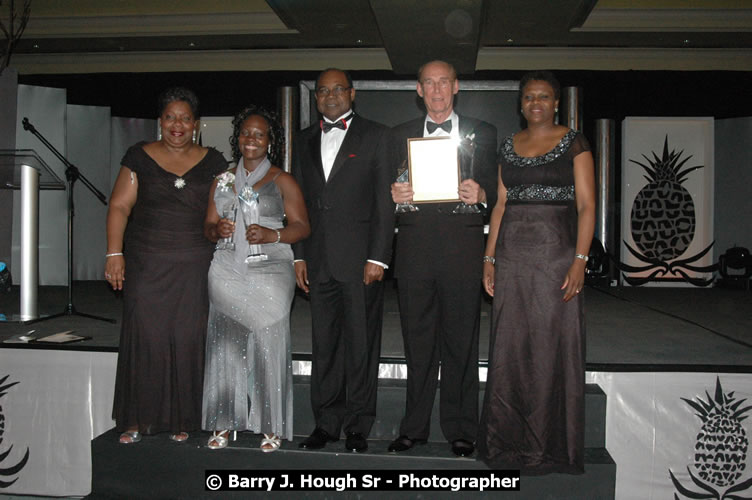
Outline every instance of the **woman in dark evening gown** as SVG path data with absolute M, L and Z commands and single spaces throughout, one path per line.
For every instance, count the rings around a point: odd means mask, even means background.
M 226 169 L 227 162 L 218 151 L 194 144 L 198 121 L 198 103 L 194 94 L 186 89 L 177 88 L 166 91 L 160 98 L 160 141 L 133 145 L 124 156 L 121 169 L 113 190 L 107 220 L 107 250 L 105 277 L 114 288 L 123 290 L 123 318 L 116 377 L 113 414 L 122 444 L 140 442 L 141 435 L 169 431 L 173 440 L 185 441 L 188 431 L 200 429 L 204 355 L 208 306 L 207 277 L 213 246 L 203 235 L 203 222 L 211 185 L 216 175 Z
M 551 72 L 535 72 L 524 76 L 520 84 L 521 110 L 528 125 L 526 129 L 504 141 L 499 152 L 499 198 L 492 214 L 484 267 L 484 288 L 494 297 L 489 366 L 478 441 L 479 458 L 494 468 L 521 469 L 524 474 L 543 474 L 551 472 L 584 473 L 584 421 L 585 339 L 582 291 L 585 267 L 594 230 L 595 204 L 593 161 L 586 139 L 579 133 L 554 123 L 559 97 L 559 86 Z

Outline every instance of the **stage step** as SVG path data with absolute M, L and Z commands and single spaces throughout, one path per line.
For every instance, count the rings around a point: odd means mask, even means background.
M 406 385 L 405 380 L 395 379 L 379 379 L 377 417 L 369 437 L 378 440 L 391 440 L 399 436 L 399 425 L 404 413 Z M 606 404 L 606 395 L 597 384 L 587 384 L 585 400 L 585 448 L 605 448 Z M 294 378 L 294 413 L 293 428 L 296 436 L 306 436 L 313 431 L 315 424 L 310 404 L 310 376 L 296 376 Z M 446 441 L 441 431 L 439 420 L 439 390 L 437 390 L 432 416 L 429 442 L 446 443 Z M 478 405 L 482 405 L 485 384 L 481 384 Z
M 244 471 L 249 476 L 266 471 L 289 471 L 293 473 L 323 471 L 350 471 L 357 475 L 364 473 L 378 475 L 379 470 L 422 471 L 430 476 L 431 471 L 489 471 L 484 464 L 471 458 L 457 458 L 452 455 L 447 443 L 428 443 L 401 454 L 391 454 L 386 451 L 388 440 L 369 440 L 369 451 L 360 454 L 345 452 L 343 440 L 329 444 L 324 450 L 304 451 L 297 447 L 302 438 L 297 436 L 293 442 L 283 442 L 281 450 L 273 453 L 263 453 L 259 448 L 261 436 L 243 433 L 225 450 L 210 450 L 205 446 L 209 433 L 195 433 L 184 443 L 173 443 L 166 434 L 144 437 L 140 443 L 133 445 L 119 445 L 116 431 L 111 430 L 92 441 L 93 480 L 91 498 L 216 498 L 220 497 L 269 498 L 268 492 L 213 493 L 204 489 L 205 471 L 213 469 Z M 588 448 L 585 452 L 586 470 L 584 475 L 551 474 L 546 476 L 523 476 L 520 481 L 520 491 L 510 492 L 373 491 L 363 490 L 339 492 L 327 491 L 293 491 L 284 493 L 284 498 L 440 498 L 485 498 L 544 499 L 614 499 L 616 466 L 605 448 Z

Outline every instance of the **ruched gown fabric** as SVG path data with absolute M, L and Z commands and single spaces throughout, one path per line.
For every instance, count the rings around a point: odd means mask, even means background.
M 551 152 L 536 158 L 524 158 L 515 154 L 511 136 L 505 140 L 499 155 L 502 177 L 508 196 L 497 242 L 492 324 L 487 380 L 478 443 L 479 458 L 494 468 L 521 469 L 524 474 L 543 474 L 551 472 L 584 473 L 584 416 L 585 338 L 582 293 L 565 304 L 561 287 L 575 254 L 577 217 L 574 195 L 573 158 L 590 147 L 583 136 L 570 130 Z
M 239 209 L 234 237 L 236 251 L 220 250 L 215 251 L 209 273 L 210 310 L 209 314 L 203 410 L 203 429 L 208 430 L 249 430 L 256 433 L 275 434 L 287 440 L 293 440 L 293 396 L 290 333 L 290 312 L 295 286 L 292 249 L 287 243 L 261 244 L 260 251 L 268 255 L 268 260 L 246 264 L 245 228 Z M 282 197 L 275 183 L 270 181 L 259 189 L 259 225 L 275 229 L 283 228 L 284 207 Z
M 123 293 L 123 315 L 114 399 L 113 416 L 120 431 L 135 426 L 143 433 L 190 431 L 200 429 L 205 339 L 208 308 L 207 275 L 213 246 L 203 235 L 203 226 L 211 184 L 216 175 L 226 169 L 227 163 L 218 151 L 210 148 L 204 158 L 182 176 L 183 188 L 175 187 L 179 177 L 161 168 L 143 149 L 144 142 L 129 148 L 121 163 L 135 172 L 138 185 L 137 200 L 131 212 L 124 236 L 125 278 Z

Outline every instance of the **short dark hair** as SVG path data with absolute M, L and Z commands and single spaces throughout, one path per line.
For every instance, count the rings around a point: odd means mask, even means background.
M 280 166 L 284 156 L 284 151 L 285 139 L 284 130 L 279 122 L 277 114 L 262 107 L 254 105 L 249 105 L 236 114 L 232 121 L 233 127 L 233 134 L 230 138 L 230 142 L 233 158 L 237 163 L 242 156 L 239 150 L 238 143 L 238 138 L 240 134 L 242 125 L 250 116 L 255 115 L 262 117 L 267 123 L 269 127 L 269 139 L 270 149 L 268 156 L 271 163 L 276 166 Z
M 353 81 L 350 74 L 347 70 L 340 69 L 340 68 L 331 67 L 325 69 L 319 73 L 316 79 L 316 89 L 318 88 L 320 79 L 322 78 L 325 73 L 332 71 L 337 71 L 342 73 L 345 77 L 347 81 L 350 88 L 353 88 Z
M 198 98 L 192 90 L 182 87 L 172 87 L 163 91 L 158 98 L 158 116 L 161 116 L 168 105 L 173 102 L 178 101 L 186 102 L 189 106 L 195 120 L 200 119 L 199 102 Z
M 418 70 L 417 77 L 418 82 L 421 82 L 423 70 L 430 64 L 438 63 L 446 65 L 450 70 L 453 79 L 457 79 L 457 74 L 456 70 L 452 64 L 446 61 L 440 60 L 432 60 L 427 62 L 420 66 Z
M 547 70 L 536 70 L 524 74 L 520 80 L 519 86 L 518 99 L 520 106 L 522 101 L 522 96 L 525 86 L 532 81 L 545 81 L 551 86 L 554 91 L 554 96 L 556 100 L 560 100 L 560 84 L 551 71 Z

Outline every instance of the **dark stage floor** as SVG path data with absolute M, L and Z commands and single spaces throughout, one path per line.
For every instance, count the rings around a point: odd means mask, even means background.
M 752 292 L 717 288 L 675 288 L 587 287 L 586 292 L 587 354 L 588 369 L 594 371 L 737 371 L 752 372 Z M 65 316 L 28 325 L 11 322 L 0 322 L 0 341 L 33 329 L 35 335 L 42 336 L 66 330 L 75 330 L 78 335 L 91 336 L 91 340 L 67 345 L 62 348 L 114 351 L 118 347 L 122 301 L 103 281 L 74 282 L 73 303 L 77 311 L 117 319 L 119 323 L 113 324 L 77 316 Z M 382 359 L 404 358 L 395 285 L 388 281 L 385 305 L 382 347 Z M 292 313 L 292 346 L 296 358 L 305 360 L 311 351 L 309 302 L 302 295 L 296 297 Z M 62 312 L 68 303 L 66 287 L 44 286 L 39 288 L 39 312 L 44 315 Z M 14 286 L 10 294 L 0 294 L 0 313 L 8 317 L 19 312 L 19 287 Z M 487 360 L 490 304 L 485 301 L 481 315 L 480 362 Z M 6 344 L 1 347 L 16 347 L 20 344 Z

